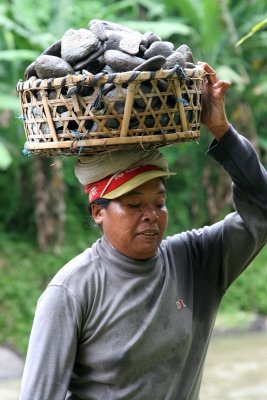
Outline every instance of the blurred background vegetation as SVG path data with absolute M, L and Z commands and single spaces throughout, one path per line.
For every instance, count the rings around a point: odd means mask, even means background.
M 87 210 L 87 199 L 73 173 L 74 157 L 60 157 L 41 160 L 37 157 L 27 157 L 22 154 L 25 137 L 21 120 L 16 85 L 24 76 L 24 70 L 44 49 L 61 38 L 66 29 L 87 27 L 89 21 L 95 18 L 104 19 L 127 25 L 141 32 L 154 31 L 163 39 L 179 45 L 185 43 L 191 47 L 195 60 L 206 61 L 216 69 L 219 76 L 232 81 L 232 86 L 227 95 L 226 105 L 229 118 L 235 127 L 253 143 L 263 164 L 267 164 L 266 108 L 267 94 L 267 36 L 266 23 L 258 26 L 257 32 L 237 46 L 238 41 L 250 32 L 252 28 L 265 19 L 267 6 L 265 0 L 157 0 L 119 0 L 115 1 L 103 0 L 64 0 L 52 1 L 34 0 L 1 0 L 0 9 L 0 221 L 0 343 L 8 343 L 21 352 L 25 352 L 37 299 L 53 275 L 64 263 L 91 244 L 100 234 L 91 222 Z M 212 223 L 232 210 L 229 180 L 224 171 L 205 155 L 211 138 L 203 128 L 199 142 L 174 146 L 164 150 L 170 164 L 170 169 L 180 171 L 168 184 L 168 203 L 170 215 L 168 234 Z M 267 252 L 265 248 L 252 265 L 232 287 L 224 300 L 220 312 L 236 316 L 239 312 L 257 313 L 267 315 L 267 301 L 265 285 L 267 278 Z

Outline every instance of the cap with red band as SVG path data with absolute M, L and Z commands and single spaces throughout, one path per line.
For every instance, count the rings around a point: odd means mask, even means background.
M 175 174 L 165 170 L 165 171 L 153 165 L 143 165 L 126 169 L 122 171 L 112 175 L 106 177 L 99 181 L 90 183 L 85 186 L 85 192 L 89 194 L 89 202 L 91 203 L 100 198 L 110 199 L 114 199 L 127 193 L 142 184 L 152 179 L 159 177 L 174 175 Z

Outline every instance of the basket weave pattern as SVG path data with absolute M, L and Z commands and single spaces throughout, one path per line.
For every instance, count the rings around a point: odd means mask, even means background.
M 115 150 L 129 146 L 141 147 L 148 149 L 191 140 L 197 140 L 200 135 L 201 94 L 204 71 L 199 68 L 188 70 L 183 70 L 176 68 L 172 70 L 162 70 L 154 72 L 134 71 L 114 74 L 82 75 L 69 75 L 63 78 L 58 78 L 42 80 L 36 79 L 18 83 L 17 88 L 19 95 L 26 138 L 25 149 L 28 153 L 47 155 L 78 155 Z

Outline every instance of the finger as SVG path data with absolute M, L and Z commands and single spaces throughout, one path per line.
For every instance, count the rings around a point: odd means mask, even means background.
M 205 71 L 206 73 L 205 77 L 208 82 L 208 83 L 213 84 L 217 81 L 217 76 L 215 71 L 208 63 L 204 62 L 198 62 L 197 64 L 201 66 Z
M 218 80 L 215 84 L 214 82 L 213 88 L 216 89 L 220 89 L 221 93 L 223 94 L 229 89 L 231 85 L 231 81 L 227 80 Z

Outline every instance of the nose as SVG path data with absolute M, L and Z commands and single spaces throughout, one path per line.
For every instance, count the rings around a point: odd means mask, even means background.
M 157 210 L 153 207 L 146 207 L 143 212 L 143 220 L 145 221 L 149 221 L 154 222 L 158 220 L 159 218 L 159 216 Z

